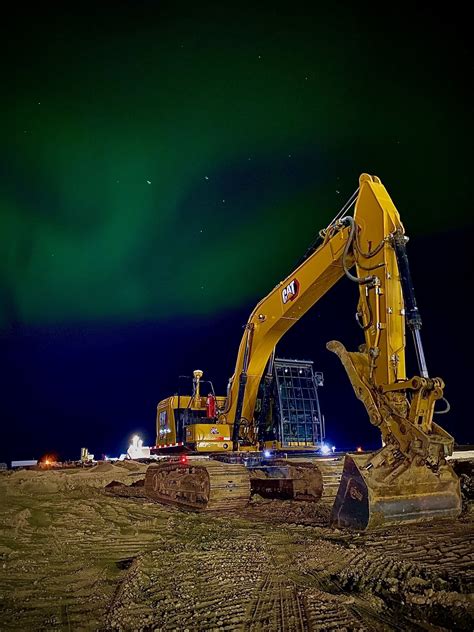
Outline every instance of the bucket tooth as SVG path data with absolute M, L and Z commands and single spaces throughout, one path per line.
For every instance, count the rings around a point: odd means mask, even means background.
M 436 473 L 425 465 L 417 465 L 406 458 L 391 466 L 380 456 L 385 448 L 377 452 L 360 455 L 346 455 L 341 481 L 331 514 L 331 525 L 337 527 L 346 527 L 362 530 L 442 518 L 457 518 L 461 511 L 460 481 L 449 464 L 441 465 Z M 379 466 L 372 465 L 372 460 L 376 455 Z

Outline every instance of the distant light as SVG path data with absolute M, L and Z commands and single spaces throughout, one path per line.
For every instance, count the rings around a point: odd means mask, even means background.
M 132 441 L 132 446 L 135 448 L 141 448 L 143 445 L 143 441 L 138 434 L 137 434 L 133 436 Z
M 57 462 L 58 460 L 57 455 L 51 454 L 45 454 L 38 462 L 38 464 L 44 466 L 48 467 L 49 466 L 54 466 Z
M 360 446 L 358 446 L 356 451 L 359 453 L 363 452 L 363 448 Z
M 180 463 L 185 464 L 189 463 L 188 462 L 188 459 L 187 455 L 181 455 L 180 459 Z
M 336 448 L 335 446 L 331 446 L 333 447 L 331 448 L 333 453 L 335 452 Z
M 269 458 L 271 456 L 271 452 L 268 450 L 264 450 L 264 456 L 265 458 Z
M 323 443 L 321 445 L 321 452 L 325 455 L 329 454 L 331 451 L 331 449 L 327 444 Z

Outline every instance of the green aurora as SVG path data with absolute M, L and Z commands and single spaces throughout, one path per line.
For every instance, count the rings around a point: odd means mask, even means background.
M 147 15 L 148 2 L 94 16 L 15 21 L 7 44 L 11 65 L 3 110 L 0 204 L 3 296 L 0 327 L 9 327 L 13 321 L 32 326 L 57 322 L 158 320 L 179 315 L 211 314 L 259 299 L 286 275 L 320 228 L 328 222 L 356 187 L 360 171 L 378 174 L 393 197 L 409 234 L 426 234 L 473 225 L 468 203 L 470 130 L 464 128 L 469 106 L 462 71 L 468 63 L 462 42 L 450 41 L 450 54 L 436 46 L 437 31 L 420 30 L 420 14 L 403 34 L 381 30 L 378 18 L 338 11 L 320 17 L 267 12 L 196 7 L 193 13 L 169 9 Z

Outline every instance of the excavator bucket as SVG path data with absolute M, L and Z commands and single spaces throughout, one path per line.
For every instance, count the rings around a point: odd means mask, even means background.
M 391 466 L 385 463 L 378 467 L 370 466 L 375 453 L 368 453 L 360 455 L 346 455 L 341 481 L 331 514 L 331 524 L 336 527 L 346 527 L 363 530 L 443 518 L 456 518 L 461 513 L 461 500 L 460 483 L 450 464 L 441 465 L 435 473 L 424 464 L 416 464 L 406 459 Z

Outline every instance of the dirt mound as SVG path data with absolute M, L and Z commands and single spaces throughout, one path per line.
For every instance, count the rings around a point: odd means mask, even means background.
M 148 464 L 145 464 L 131 460 L 124 460 L 122 461 L 115 461 L 114 465 L 132 472 L 138 472 L 146 469 Z
M 111 463 L 100 463 L 92 467 L 79 467 L 74 469 L 39 471 L 27 471 L 15 472 L 9 477 L 5 479 L 7 492 L 17 490 L 26 495 L 50 495 L 68 493 L 69 491 L 90 488 L 102 488 L 114 479 L 128 484 L 137 479 L 128 469 L 116 466 Z
M 108 462 L 102 462 L 104 463 L 99 463 L 85 471 L 89 472 L 87 473 L 94 474 L 108 472 L 112 471 L 115 467 L 112 463 Z

